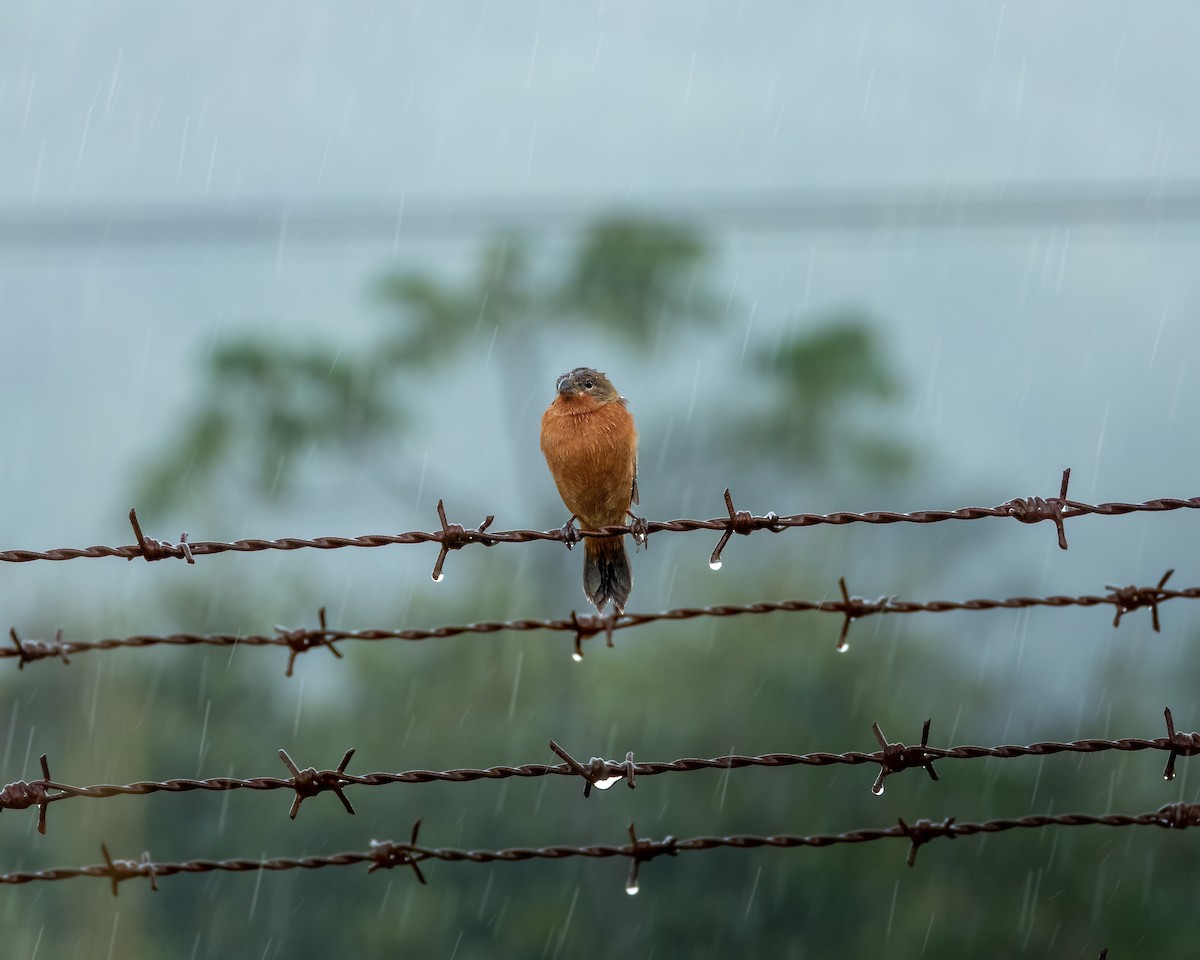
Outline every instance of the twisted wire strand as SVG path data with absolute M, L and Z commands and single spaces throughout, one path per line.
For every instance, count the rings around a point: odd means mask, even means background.
M 668 761 L 636 761 L 632 767 L 637 778 L 673 773 L 687 773 L 705 770 L 734 770 L 752 767 L 781 768 L 795 766 L 821 767 L 839 765 L 881 764 L 883 751 L 866 752 L 850 751 L 841 753 L 819 752 L 800 754 L 782 752 L 757 755 L 731 755 L 709 758 L 686 757 Z M 359 775 L 329 770 L 316 770 L 316 777 L 336 780 L 341 786 L 378 786 L 443 782 L 463 783 L 484 780 L 533 779 L 551 776 L 576 776 L 578 772 L 568 764 L 527 763 L 518 765 L 499 765 L 483 768 L 454 768 L 443 770 L 414 769 L 400 772 L 376 772 Z M 106 799 L 121 796 L 143 796 L 162 792 L 175 793 L 242 790 L 260 791 L 295 790 L 297 782 L 294 778 L 263 776 L 246 778 L 225 777 L 135 781 L 125 785 L 103 784 L 82 787 L 51 781 L 45 786 L 60 793 L 48 798 L 50 802 L 71 798 Z M 1121 738 L 1116 740 L 1092 739 L 1067 742 L 1038 742 L 1025 745 L 964 745 L 947 748 L 927 747 L 929 757 L 942 760 L 1006 759 L 1072 753 L 1171 751 L 1174 744 L 1168 739 Z M 624 778 L 628 769 L 627 764 L 607 759 L 595 779 Z
M 938 760 L 1011 759 L 1073 753 L 1162 751 L 1170 754 L 1163 777 L 1174 779 L 1176 758 L 1200 753 L 1200 733 L 1176 732 L 1170 708 L 1164 710 L 1167 736 L 1155 738 L 1081 739 L 1070 741 L 1040 741 L 1026 745 L 1004 744 L 995 746 L 965 745 L 943 748 L 928 746 L 930 721 L 926 721 L 919 746 L 888 742 L 876 723 L 873 731 L 881 749 L 875 751 L 821 752 L 802 754 L 778 752 L 755 755 L 734 754 L 710 758 L 687 757 L 669 761 L 635 761 L 631 751 L 622 762 L 595 757 L 583 765 L 552 740 L 549 747 L 565 761 L 557 764 L 538 763 L 440 770 L 417 769 L 400 772 L 347 773 L 355 749 L 348 749 L 337 769 L 300 768 L 283 749 L 278 754 L 292 776 L 185 778 L 77 786 L 52 779 L 46 757 L 41 758 L 43 778 L 31 781 L 16 781 L 0 788 L 0 810 L 39 807 L 39 829 L 44 832 L 47 806 L 71 798 L 104 799 L 165 793 L 286 790 L 295 794 L 290 816 L 295 817 L 302 800 L 324 792 L 334 792 L 351 814 L 355 811 L 342 790 L 349 786 L 375 787 L 388 785 L 569 776 L 578 776 L 584 781 L 586 797 L 594 785 L 603 790 L 623 780 L 632 788 L 638 778 L 665 774 L 758 767 L 770 768 L 876 764 L 881 768 L 873 789 L 880 794 L 884 777 L 910 768 L 923 767 L 936 780 L 931 764 Z
M 1158 604 L 1175 599 L 1200 599 L 1200 587 L 1169 589 L 1164 586 L 1171 570 L 1154 586 L 1111 587 L 1108 594 L 1025 596 L 991 599 L 912 601 L 886 596 L 871 600 L 850 595 L 842 581 L 842 599 L 795 599 L 677 608 L 663 611 L 602 616 L 572 613 L 569 618 L 495 620 L 427 628 L 342 630 L 327 628 L 322 607 L 319 627 L 286 629 L 278 626 L 274 634 L 202 634 L 183 632 L 162 635 L 144 634 L 90 641 L 57 639 L 49 641 L 20 638 L 14 627 L 10 632 L 11 646 L 0 646 L 0 659 L 19 659 L 22 664 L 52 657 L 69 662 L 69 656 L 98 650 L 135 649 L 157 646 L 284 647 L 292 651 L 287 673 L 290 677 L 296 656 L 323 645 L 336 651 L 334 644 L 341 641 L 420 641 L 505 632 L 547 632 L 575 634 L 577 652 L 580 641 L 603 632 L 611 639 L 613 633 L 658 622 L 768 614 L 778 612 L 835 614 L 845 618 L 838 648 L 844 648 L 846 632 L 851 622 L 871 615 L 932 613 L 1107 606 L 1115 608 L 1114 626 L 1118 626 L 1123 615 L 1142 607 L 1151 609 L 1155 631 L 1159 629 Z
M 631 842 L 624 844 L 562 845 L 492 849 L 467 849 L 425 846 L 416 843 L 417 823 L 411 842 L 372 841 L 370 851 L 299 857 L 196 859 L 174 862 L 154 862 L 146 852 L 140 860 L 113 859 L 104 847 L 105 862 L 81 867 L 62 867 L 0 874 L 0 884 L 19 884 L 87 877 L 108 879 L 116 895 L 119 883 L 134 878 L 149 879 L 155 890 L 157 878 L 185 873 L 281 871 L 370 864 L 372 870 L 412 866 L 421 882 L 426 882 L 418 864 L 430 860 L 482 864 L 575 858 L 603 859 L 624 858 L 634 862 L 627 890 L 636 891 L 637 865 L 660 856 L 707 851 L 724 848 L 747 850 L 768 847 L 779 849 L 817 848 L 901 838 L 910 842 L 909 860 L 910 866 L 920 845 L 938 837 L 953 838 L 1020 829 L 1081 826 L 1183 828 L 1200 824 L 1200 806 L 1177 803 L 1140 815 L 1071 813 L 1056 815 L 1037 815 L 972 822 L 918 820 L 909 825 L 902 818 L 896 825 L 826 834 L 802 835 L 763 835 L 743 834 L 655 840 L 638 838 L 631 824 Z
M 109 557 L 156 560 L 172 557 L 193 562 L 195 557 L 233 552 L 290 551 L 309 549 L 373 548 L 392 545 L 438 543 L 443 548 L 433 577 L 437 580 L 446 552 L 472 543 L 488 545 L 545 541 L 573 544 L 582 536 L 597 538 L 631 535 L 643 542 L 650 535 L 666 532 L 722 531 L 723 537 L 713 556 L 718 563 L 720 551 L 732 534 L 748 534 L 762 530 L 778 533 L 786 529 L 821 525 L 927 523 L 1007 518 L 1027 523 L 1050 521 L 1058 528 L 1060 548 L 1067 549 L 1062 524 L 1066 520 L 1085 515 L 1116 516 L 1139 512 L 1158 512 L 1200 508 L 1200 498 L 1158 498 L 1139 503 L 1111 502 L 1093 504 L 1066 498 L 1070 469 L 1066 470 L 1060 496 L 1016 498 L 993 507 L 969 507 L 902 512 L 890 511 L 803 513 L 780 516 L 773 512 L 760 516 L 735 509 L 729 489 L 724 492 L 728 516 L 715 518 L 650 521 L 640 518 L 627 525 L 613 525 L 594 530 L 577 531 L 568 526 L 557 530 L 516 529 L 504 531 L 490 531 L 491 515 L 475 529 L 447 522 L 442 501 L 437 502 L 442 530 L 367 535 L 352 537 L 331 536 L 311 538 L 288 537 L 276 539 L 247 538 L 234 541 L 189 541 L 185 534 L 177 544 L 143 536 L 133 511 L 130 516 L 138 542 L 121 546 L 65 547 L 42 551 L 13 549 L 0 551 L 0 562 L 19 563 Z

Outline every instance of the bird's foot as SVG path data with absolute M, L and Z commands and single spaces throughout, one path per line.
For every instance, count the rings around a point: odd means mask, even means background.
M 560 529 L 563 541 L 569 550 L 580 540 L 579 531 L 574 525 L 575 521 L 578 519 L 576 515 L 572 515 L 564 525 Z

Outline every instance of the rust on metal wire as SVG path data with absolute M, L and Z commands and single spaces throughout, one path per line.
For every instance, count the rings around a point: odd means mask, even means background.
M 697 519 L 650 521 L 636 517 L 629 525 L 610 525 L 597 530 L 488 530 L 494 518 L 490 516 L 472 530 L 447 520 L 442 500 L 438 502 L 439 530 L 343 537 L 244 539 L 233 541 L 190 541 L 184 533 L 177 544 L 144 536 L 134 510 L 129 513 L 137 543 L 121 546 L 0 551 L 0 562 L 60 561 L 85 558 L 113 557 L 153 561 L 175 557 L 193 563 L 195 557 L 231 552 L 288 551 L 315 549 L 367 548 L 405 544 L 436 543 L 440 548 L 432 578 L 440 579 L 447 554 L 466 545 L 556 541 L 569 545 L 583 536 L 598 538 L 632 535 L 643 544 L 649 535 L 666 532 L 719 531 L 722 535 L 709 560 L 714 567 L 721 563 L 721 552 L 733 534 L 747 535 L 763 530 L 778 534 L 786 529 L 820 525 L 930 523 L 1010 517 L 1024 523 L 1051 522 L 1057 530 L 1059 547 L 1067 549 L 1064 521 L 1086 515 L 1114 516 L 1132 513 L 1200 509 L 1200 498 L 1159 498 L 1139 503 L 1111 502 L 1092 504 L 1067 498 L 1070 469 L 1064 470 L 1058 497 L 1018 497 L 992 507 L 966 507 L 948 510 L 837 512 L 826 514 L 803 513 L 781 516 L 772 511 L 760 516 L 735 509 L 729 488 L 724 493 L 727 516 L 705 520 Z
M 927 719 L 923 725 L 920 744 L 916 746 L 907 746 L 900 742 L 892 743 L 887 740 L 877 722 L 872 725 L 874 734 L 880 745 L 880 770 L 871 791 L 877 796 L 883 795 L 885 788 L 885 781 L 888 776 L 913 767 L 920 767 L 926 770 L 931 780 L 936 782 L 939 778 L 933 767 L 935 752 L 931 752 L 928 747 L 931 719 Z
M 148 879 L 156 891 L 158 879 L 184 873 L 257 873 L 344 866 L 368 865 L 368 872 L 410 866 L 421 884 L 427 883 L 419 864 L 430 860 L 479 864 L 575 858 L 603 859 L 624 858 L 633 862 L 625 890 L 636 894 L 638 887 L 638 865 L 659 857 L 729 848 L 738 850 L 820 848 L 890 839 L 908 841 L 907 862 L 913 866 L 918 847 L 937 838 L 950 839 L 1022 829 L 1095 826 L 1182 829 L 1200 825 L 1200 805 L 1179 802 L 1164 805 L 1155 811 L 1136 815 L 1071 813 L 1055 815 L 1042 814 L 965 823 L 950 817 L 938 822 L 920 818 L 911 824 L 902 819 L 890 827 L 862 829 L 840 833 L 807 835 L 752 835 L 702 836 L 680 839 L 671 836 L 657 840 L 638 837 L 632 823 L 629 828 L 630 842 L 619 845 L 516 847 L 500 849 L 466 849 L 424 846 L 417 843 L 418 820 L 409 842 L 371 840 L 370 850 L 318 856 L 155 862 L 146 851 L 139 860 L 114 859 L 103 846 L 104 863 L 87 866 L 0 873 L 0 885 L 90 877 L 109 880 L 115 896 L 122 881 L 138 878 Z
M 1121 587 L 1106 585 L 1111 592 L 1109 596 L 1116 609 L 1113 621 L 1113 628 L 1119 627 L 1122 617 L 1126 614 L 1143 607 L 1150 608 L 1152 616 L 1152 627 L 1155 632 L 1160 632 L 1160 625 L 1158 604 L 1164 599 L 1168 599 L 1168 595 L 1164 590 L 1165 585 L 1174 573 L 1174 569 L 1168 569 L 1154 587 L 1139 587 L 1132 585 Z
M 318 611 L 319 630 L 300 628 L 288 629 L 276 624 L 276 643 L 287 646 L 290 651 L 284 675 L 290 678 L 293 674 L 296 657 L 314 648 L 322 646 L 327 648 L 335 658 L 342 659 L 343 654 L 334 646 L 335 636 L 327 629 L 326 609 L 323 605 Z
M 128 556 L 130 560 L 140 556 L 147 561 L 154 561 L 170 557 L 185 559 L 187 563 L 194 565 L 195 561 L 187 533 L 182 533 L 178 544 L 146 537 L 142 531 L 135 509 L 130 509 L 129 518 L 137 542 L 136 553 Z
M 583 660 L 583 642 L 604 633 L 607 646 L 613 647 L 613 633 L 658 622 L 785 612 L 835 614 L 844 618 L 837 645 L 839 652 L 848 649 L 847 633 L 854 620 L 875 615 L 988 611 L 986 610 L 1112 606 L 1115 610 L 1114 626 L 1118 626 L 1126 614 L 1143 607 L 1151 609 L 1153 629 L 1159 630 L 1159 604 L 1174 599 L 1200 599 L 1200 587 L 1166 589 L 1171 570 L 1153 586 L 1109 587 L 1110 593 L 1102 595 L 1024 597 L 954 601 L 906 601 L 890 595 L 871 600 L 851 595 L 843 578 L 838 581 L 842 599 L 795 599 L 672 609 L 656 612 L 598 615 L 573 612 L 566 618 L 487 621 L 422 629 L 334 630 L 328 626 L 324 606 L 318 611 L 317 628 L 287 628 L 276 625 L 275 634 L 197 634 L 137 635 L 93 641 L 64 640 L 60 629 L 52 641 L 22 639 L 15 629 L 10 630 L 11 647 L 0 647 L 0 659 L 17 659 L 20 667 L 40 659 L 58 659 L 69 665 L 71 656 L 91 651 L 158 646 L 283 647 L 290 651 L 284 675 L 292 676 L 296 657 L 315 648 L 327 648 L 338 659 L 343 655 L 333 644 L 343 641 L 420 641 L 472 634 L 543 631 L 573 635 L 572 658 Z
M 52 780 L 45 755 L 41 757 L 42 780 L 12 782 L 0 790 L 0 811 L 39 807 L 39 831 L 44 833 L 48 804 L 72 798 L 102 799 L 165 793 L 285 790 L 295 794 L 288 816 L 295 818 L 303 801 L 326 791 L 336 795 L 349 815 L 356 812 L 343 790 L 350 786 L 378 787 L 388 785 L 569 776 L 583 779 L 583 797 L 590 797 L 593 787 L 604 790 L 621 781 L 634 789 L 636 778 L 666 774 L 759 767 L 823 766 L 876 764 L 881 768 L 870 790 L 877 796 L 883 793 L 884 779 L 911 768 L 923 768 L 934 782 L 939 779 L 932 766 L 935 760 L 1009 759 L 1070 753 L 1163 751 L 1169 754 L 1163 777 L 1173 780 L 1177 758 L 1200 754 L 1200 733 L 1176 732 L 1170 708 L 1164 710 L 1167 735 L 1159 738 L 1085 739 L 1070 741 L 1042 741 L 1024 745 L 929 747 L 930 720 L 924 722 L 920 744 L 889 743 L 876 722 L 871 726 L 881 749 L 871 752 L 770 753 L 759 755 L 729 755 L 712 758 L 683 758 L 670 761 L 635 761 L 633 751 L 627 752 L 622 762 L 593 756 L 586 764 L 576 759 L 554 740 L 548 746 L 564 762 L 557 764 L 529 763 L 520 765 L 355 774 L 346 771 L 355 751 L 347 749 L 336 769 L 300 768 L 283 749 L 278 752 L 291 777 L 213 778 L 142 781 L 121 785 L 76 786 Z
M 22 640 L 14 627 L 8 632 L 13 645 L 14 653 L 9 653 L 6 649 L 0 656 L 15 656 L 19 658 L 19 669 L 23 670 L 26 663 L 45 658 L 58 658 L 66 665 L 70 664 L 65 645 L 62 640 L 63 630 L 60 628 L 56 630 L 55 639 L 51 641 L 44 641 L 35 639 L 27 640 Z
M 42 779 L 30 782 L 24 781 L 15 781 L 4 786 L 0 791 L 0 812 L 6 809 L 19 810 L 34 806 L 38 808 L 38 832 L 45 835 L 48 804 L 52 801 L 63 797 L 62 787 L 52 781 L 48 763 L 47 754 L 40 756 Z M 52 789 L 58 791 L 54 796 L 48 792 Z
M 355 810 L 342 789 L 346 781 L 344 772 L 356 750 L 352 748 L 346 751 L 336 770 L 318 771 L 312 767 L 300 770 L 285 750 L 279 749 L 278 755 L 292 774 L 292 786 L 295 796 L 289 811 L 289 818 L 294 820 L 304 799 L 315 796 L 326 791 L 333 792 L 341 802 L 345 810 L 351 815 L 355 815 Z

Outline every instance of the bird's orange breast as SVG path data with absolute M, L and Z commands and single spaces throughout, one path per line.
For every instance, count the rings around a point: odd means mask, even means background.
M 623 523 L 631 501 L 636 462 L 637 436 L 632 417 L 622 401 L 583 404 L 558 398 L 546 411 L 541 421 L 541 448 L 564 503 L 587 528 Z

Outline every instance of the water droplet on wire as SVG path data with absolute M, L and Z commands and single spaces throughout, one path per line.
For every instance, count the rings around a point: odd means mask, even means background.
M 716 560 L 709 563 L 710 570 L 717 571 L 721 569 L 722 565 L 722 560 Z

